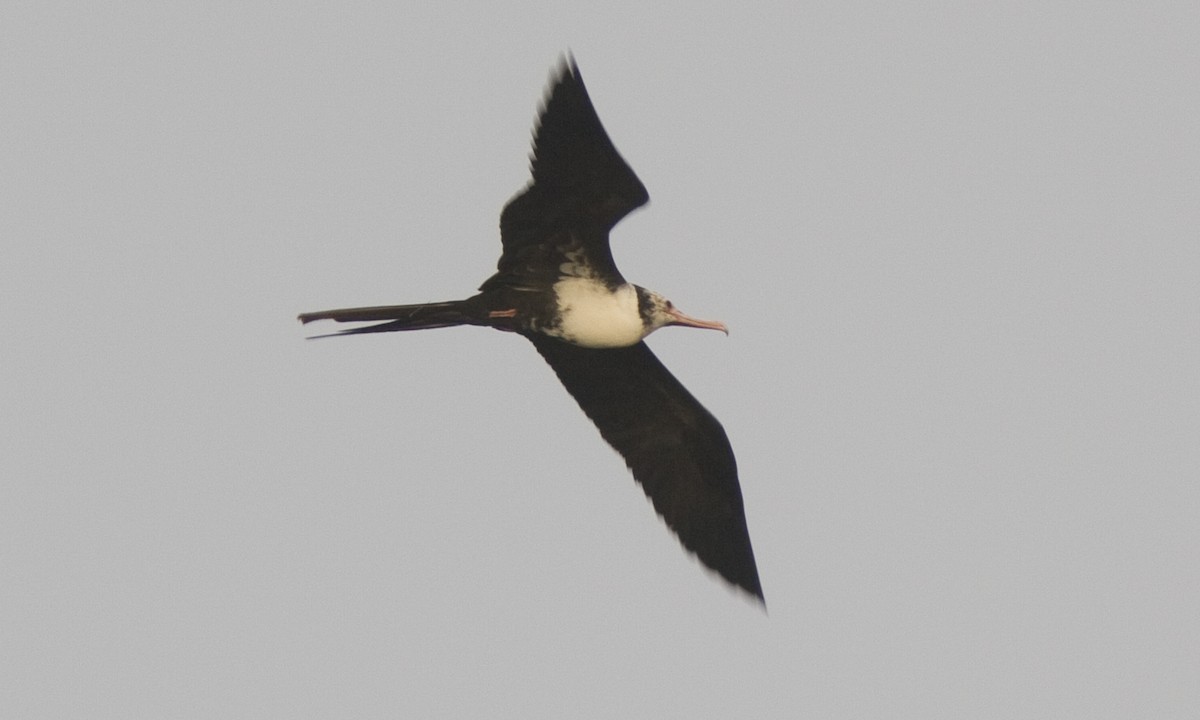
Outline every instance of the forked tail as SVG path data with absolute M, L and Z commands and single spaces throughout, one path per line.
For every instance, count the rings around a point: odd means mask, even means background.
M 301 314 L 298 319 L 305 324 L 313 321 L 329 319 L 338 322 L 364 322 L 383 321 L 378 324 L 348 329 L 314 337 L 441 328 L 469 324 L 478 324 L 471 299 L 436 303 L 339 309 Z

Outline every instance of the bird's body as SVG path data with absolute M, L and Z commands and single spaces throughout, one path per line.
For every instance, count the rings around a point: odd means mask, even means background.
M 581 278 L 566 278 L 556 283 L 554 288 L 559 324 L 557 329 L 546 334 L 579 346 L 593 348 L 608 348 L 627 347 L 641 341 L 646 336 L 648 328 L 640 312 L 637 288 L 629 283 L 611 289 L 597 281 Z
M 607 234 L 620 219 L 649 200 L 645 188 L 617 152 L 600 123 L 573 60 L 562 64 L 551 86 L 535 134 L 531 184 L 509 202 L 501 216 L 502 253 L 496 273 L 482 284 L 479 293 L 462 301 L 356 308 L 301 314 L 301 321 L 378 322 L 335 334 L 354 334 L 479 325 L 522 334 L 536 347 L 609 444 L 622 455 L 658 511 L 688 549 L 727 580 L 761 600 L 763 596 L 748 535 L 734 457 L 723 428 L 656 359 L 642 339 L 662 326 L 679 325 L 727 331 L 723 324 L 685 316 L 662 296 L 625 281 L 612 258 Z

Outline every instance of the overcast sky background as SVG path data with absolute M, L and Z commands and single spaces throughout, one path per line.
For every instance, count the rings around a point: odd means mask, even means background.
M 1195 718 L 1200 702 L 1200 80 L 1200 10 L 1195 3 L 453 3 L 61 3 L 5 2 L 0 14 L 0 710 L 3 718 L 460 718 L 464 717 Z M 650 190 L 653 202 L 617 227 L 613 249 L 625 275 L 701 317 L 725 320 L 732 336 L 668 328 L 649 339 L 654 351 L 724 424 L 735 447 L 769 614 L 706 572 L 678 546 L 622 465 L 525 340 L 476 328 L 305 342 L 297 312 L 466 297 L 495 267 L 500 207 L 526 182 L 530 128 L 552 67 L 565 49 L 573 50 L 608 133 Z

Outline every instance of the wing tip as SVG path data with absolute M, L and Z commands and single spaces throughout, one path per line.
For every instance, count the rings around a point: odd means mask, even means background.
M 557 84 L 567 77 L 570 77 L 577 80 L 581 80 L 578 64 L 573 52 L 569 47 L 559 54 L 551 82 L 552 86 Z
M 697 555 L 697 559 L 705 566 L 724 580 L 749 599 L 756 602 L 766 613 L 767 607 L 765 597 L 754 561 L 751 559 L 749 565 L 737 568 L 737 574 L 730 573 L 726 568 L 719 569 L 709 566 Z

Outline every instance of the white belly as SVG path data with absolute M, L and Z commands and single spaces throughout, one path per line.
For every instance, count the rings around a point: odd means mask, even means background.
M 562 322 L 555 335 L 566 341 L 579 346 L 591 348 L 611 348 L 631 346 L 642 340 L 647 333 L 640 314 L 636 289 L 630 284 L 621 285 L 614 293 L 602 283 L 586 278 L 565 278 L 553 285 Z

